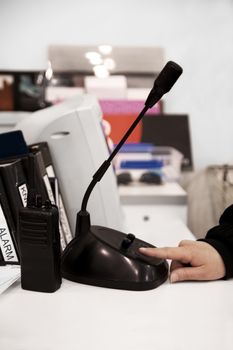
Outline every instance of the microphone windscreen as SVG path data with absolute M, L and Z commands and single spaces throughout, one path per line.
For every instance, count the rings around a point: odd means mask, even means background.
M 182 74 L 183 70 L 179 65 L 172 61 L 167 62 L 167 63 L 159 74 L 154 83 L 154 85 L 145 102 L 145 107 L 150 108 L 161 99 L 162 96 L 170 90 L 177 80 L 181 74 Z
M 167 93 L 172 87 L 180 76 L 182 74 L 183 70 L 178 64 L 172 61 L 169 61 L 164 67 L 158 76 L 154 83 L 154 89 L 161 89 L 163 94 Z

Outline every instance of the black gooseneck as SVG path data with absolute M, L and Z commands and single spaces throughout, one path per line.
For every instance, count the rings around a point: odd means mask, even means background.
M 162 96 L 170 90 L 184 70 L 176 63 L 172 61 L 168 61 L 156 79 L 154 83 L 153 87 L 148 96 L 144 107 L 138 116 L 124 135 L 107 160 L 105 160 L 93 176 L 93 178 L 86 191 L 83 199 L 81 207 L 81 211 L 77 215 L 77 219 L 79 222 L 79 217 L 86 218 L 89 220 L 89 215 L 86 209 L 89 197 L 92 191 L 95 186 L 102 178 L 111 164 L 111 162 L 122 146 L 138 124 L 145 114 L 147 110 L 151 108 L 160 100 Z M 81 227 L 78 228 L 82 231 Z M 76 229 L 76 234 L 78 233 Z

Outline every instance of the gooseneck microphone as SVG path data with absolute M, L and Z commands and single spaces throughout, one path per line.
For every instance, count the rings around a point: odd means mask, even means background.
M 166 260 L 147 257 L 139 253 L 139 247 L 154 247 L 150 244 L 138 239 L 131 233 L 127 234 L 108 228 L 100 226 L 91 226 L 90 219 L 90 215 L 86 209 L 89 197 L 94 187 L 102 178 L 111 164 L 111 162 L 122 146 L 148 110 L 154 106 L 161 98 L 165 94 L 170 90 L 182 73 L 182 68 L 173 61 L 168 61 L 156 79 L 152 88 L 146 100 L 144 107 L 138 116 L 124 135 L 107 160 L 105 160 L 93 176 L 92 180 L 86 191 L 82 202 L 81 209 L 77 214 L 75 238 L 69 243 L 63 253 L 62 260 L 62 276 L 76 282 L 99 286 L 112 288 L 132 290 L 145 290 L 154 288 L 160 285 L 167 279 L 168 273 L 168 265 Z

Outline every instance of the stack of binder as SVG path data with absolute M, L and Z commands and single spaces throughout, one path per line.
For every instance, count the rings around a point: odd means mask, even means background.
M 16 240 L 16 227 L 13 221 L 12 215 L 10 209 L 2 180 L 0 179 L 0 264 L 10 263 L 13 264 L 19 264 L 19 255 L 18 248 Z
M 30 145 L 29 147 L 31 151 L 35 154 L 41 153 L 44 167 L 45 171 L 45 175 L 43 175 L 43 178 L 50 201 L 58 206 L 59 212 L 59 224 L 60 230 L 61 240 L 65 241 L 61 243 L 63 249 L 70 242 L 73 237 L 71 231 L 71 230 L 66 212 L 59 186 L 58 180 L 56 176 L 52 161 L 52 159 L 47 142 L 39 142 L 41 143 Z
M 21 130 L 0 135 L 0 149 L 4 145 L 4 152 L 0 152 L 0 265 L 11 264 L 20 264 L 20 254 L 19 239 L 17 231 L 17 227 L 18 213 L 21 208 L 27 206 L 28 191 L 30 187 L 34 187 L 36 192 L 42 196 L 42 200 L 50 199 L 51 203 L 57 205 L 59 210 L 59 225 L 61 249 L 63 250 L 73 237 L 71 231 L 61 194 L 59 190 L 58 181 L 52 163 L 52 159 L 47 142 L 40 143 L 18 148 L 19 140 L 23 143 L 25 143 Z M 17 139 L 15 151 L 12 151 L 12 138 Z M 11 151 L 8 157 L 7 148 L 9 142 L 11 145 Z M 5 144 L 6 140 L 8 140 L 7 144 L 2 145 L 1 137 Z M 31 169 L 33 163 L 33 175 Z

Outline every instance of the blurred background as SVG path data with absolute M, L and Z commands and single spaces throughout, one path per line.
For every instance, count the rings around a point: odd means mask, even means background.
M 195 167 L 199 169 L 209 164 L 230 162 L 233 158 L 233 100 L 232 96 L 233 84 L 233 0 L 148 0 L 144 1 L 136 0 L 122 0 L 114 1 L 100 0 L 96 2 L 90 0 L 42 1 L 37 2 L 28 0 L 1 0 L 0 9 L 0 42 L 1 46 L 0 65 L 0 70 L 35 71 L 47 69 L 48 47 L 52 45 L 92 45 L 109 44 L 114 46 L 141 47 L 142 55 L 144 46 L 164 48 L 164 61 L 172 59 L 183 67 L 184 73 L 174 90 L 166 98 L 164 108 L 167 113 L 172 112 L 189 114 L 192 137 L 193 154 Z
M 25 0 L 0 0 L 0 108 L 2 112 L 17 111 L 20 119 L 20 112 L 31 112 L 62 100 L 75 94 L 94 93 L 100 99 L 102 110 L 111 119 L 115 107 L 105 101 L 143 101 L 153 83 L 155 77 L 167 61 L 173 60 L 183 67 L 183 74 L 171 92 L 163 98 L 153 114 L 176 115 L 185 116 L 188 140 L 185 145 L 188 150 L 189 158 L 185 164 L 188 171 L 181 179 L 181 183 L 191 196 L 190 209 L 194 200 L 194 194 L 200 181 L 205 189 L 206 169 L 215 166 L 220 167 L 224 164 L 228 164 L 230 169 L 233 159 L 233 20 L 233 0 L 120 0 L 116 1 L 66 0 L 35 1 Z M 177 133 L 176 127 L 167 125 L 167 132 L 172 138 L 172 133 Z

